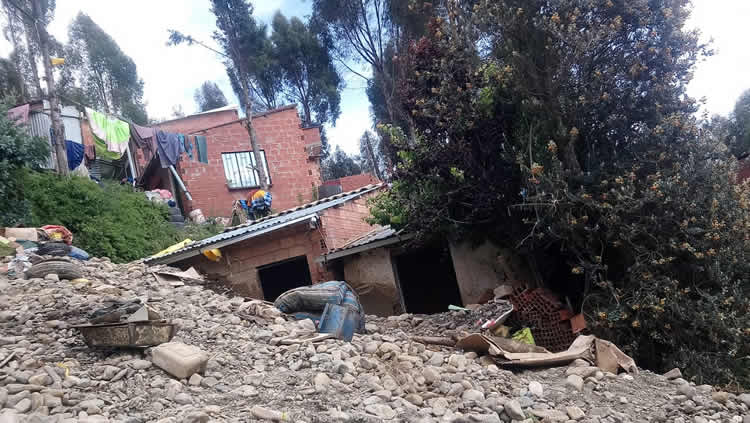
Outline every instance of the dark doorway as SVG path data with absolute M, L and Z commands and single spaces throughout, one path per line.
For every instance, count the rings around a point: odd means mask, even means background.
M 258 272 L 259 277 L 264 296 L 267 301 L 275 301 L 278 296 L 291 289 L 304 286 L 308 286 L 312 284 L 311 277 L 306 256 L 297 257 L 259 267 Z
M 450 252 L 447 246 L 430 247 L 404 253 L 394 257 L 397 275 L 402 292 L 407 313 L 424 314 L 438 313 L 447 311 L 450 304 L 461 306 L 462 302 Z

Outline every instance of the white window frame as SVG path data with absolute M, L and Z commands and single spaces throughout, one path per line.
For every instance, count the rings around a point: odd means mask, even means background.
M 259 176 L 257 170 L 251 168 L 248 164 L 255 166 L 255 157 L 252 151 L 239 151 L 237 152 L 225 152 L 221 153 L 222 161 L 227 187 L 230 189 L 236 189 L 257 188 L 260 186 L 259 181 Z M 260 150 L 261 158 L 267 179 L 267 184 L 271 186 L 271 180 L 265 153 L 265 150 Z

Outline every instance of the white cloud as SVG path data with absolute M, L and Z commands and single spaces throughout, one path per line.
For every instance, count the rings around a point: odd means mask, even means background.
M 747 23 L 750 18 L 750 3 L 746 0 L 693 0 L 694 8 L 688 27 L 697 28 L 701 31 L 703 40 L 707 41 L 712 38 L 716 54 L 697 66 L 694 78 L 688 88 L 689 95 L 699 99 L 706 96 L 705 110 L 712 114 L 726 115 L 730 113 L 739 95 L 745 90 L 750 88 L 750 49 L 747 45 L 748 39 Z

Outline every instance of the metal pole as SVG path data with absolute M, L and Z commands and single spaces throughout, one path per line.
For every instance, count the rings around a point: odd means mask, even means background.
M 130 150 L 129 146 L 130 142 L 128 140 L 128 146 L 127 144 L 126 150 L 128 157 L 129 166 L 131 171 L 131 173 L 133 180 L 133 185 L 135 185 L 135 181 L 137 177 L 135 169 L 133 160 L 133 156 Z
M 192 201 L 192 198 L 190 194 L 175 169 L 173 165 L 172 166 L 171 164 L 169 168 L 177 181 L 181 189 L 185 192 L 186 198 L 190 201 Z

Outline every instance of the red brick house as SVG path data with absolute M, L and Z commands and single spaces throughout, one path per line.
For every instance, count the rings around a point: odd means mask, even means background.
M 364 219 L 370 215 L 366 200 L 384 188 L 382 183 L 339 194 L 293 208 L 241 225 L 226 229 L 224 233 L 195 242 L 181 249 L 165 255 L 146 259 L 145 264 L 168 264 L 185 268 L 192 266 L 209 277 L 224 281 L 239 295 L 272 301 L 283 292 L 296 287 L 332 280 L 343 280 L 343 273 L 320 262 L 319 258 L 380 227 L 369 225 Z M 219 261 L 210 261 L 202 252 L 218 248 L 222 254 Z
M 230 217 L 234 200 L 246 199 L 251 192 L 258 188 L 257 176 L 245 166 L 253 160 L 249 136 L 235 107 L 226 107 L 157 124 L 154 128 L 169 132 L 185 134 L 191 141 L 196 136 L 206 136 L 207 163 L 198 162 L 195 152 L 192 160 L 184 153 L 175 168 L 192 198 L 188 199 L 176 185 L 169 169 L 163 169 L 142 150 L 136 151 L 137 160 L 144 170 L 141 181 L 146 189 L 163 188 L 178 194 L 184 214 L 200 208 L 205 216 Z M 253 122 L 258 138 L 258 143 L 264 157 L 273 200 L 272 209 L 285 210 L 317 199 L 317 187 L 321 184 L 320 165 L 320 133 L 318 127 L 303 127 L 294 104 L 253 115 Z

